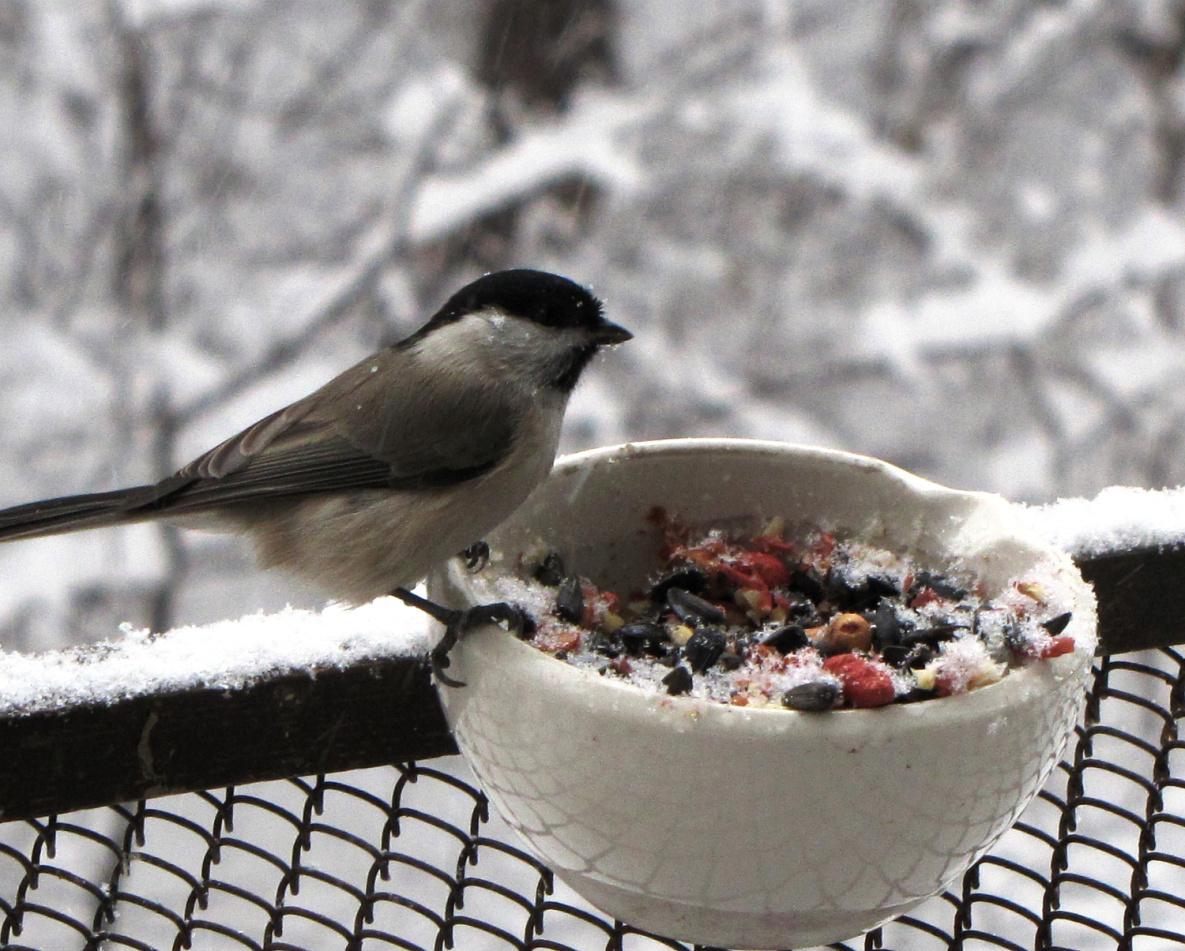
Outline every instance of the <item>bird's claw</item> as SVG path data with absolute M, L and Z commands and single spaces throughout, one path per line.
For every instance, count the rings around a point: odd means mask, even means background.
M 482 571 L 488 564 L 490 556 L 490 550 L 488 544 L 483 540 L 479 540 L 462 551 L 459 556 L 465 560 L 466 567 L 470 572 L 475 573 Z
M 445 631 L 431 653 L 430 658 L 433 673 L 439 682 L 451 687 L 464 687 L 465 683 L 449 676 L 445 671 L 450 664 L 449 653 L 462 637 L 472 628 L 492 623 L 503 624 L 509 632 L 521 637 L 533 633 L 535 626 L 533 619 L 520 607 L 506 602 L 494 602 L 452 612 L 445 625 Z

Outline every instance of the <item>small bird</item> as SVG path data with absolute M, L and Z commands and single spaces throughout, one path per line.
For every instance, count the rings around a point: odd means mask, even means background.
M 483 536 L 511 514 L 546 476 L 553 465 L 568 398 L 590 360 L 602 348 L 631 340 L 630 332 L 604 318 L 601 302 L 582 286 L 556 274 L 518 268 L 485 275 L 460 289 L 418 331 L 352 366 L 308 396 L 260 420 L 155 484 L 41 501 L 0 510 L 0 542 L 163 518 L 188 526 L 247 534 L 262 565 L 289 571 L 338 601 L 357 604 L 391 593 L 446 623 L 446 633 L 432 657 L 437 676 L 455 685 L 443 672 L 452 643 L 472 624 L 495 620 L 514 626 L 525 622 L 521 612 L 509 604 L 484 605 L 462 612 L 446 609 L 408 591 L 438 562 L 463 551 L 479 559 Z

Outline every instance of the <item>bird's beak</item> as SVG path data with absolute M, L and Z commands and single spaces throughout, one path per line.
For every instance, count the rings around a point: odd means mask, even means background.
M 624 328 L 614 323 L 607 322 L 592 330 L 593 341 L 599 346 L 609 346 L 627 342 L 633 338 L 633 334 Z

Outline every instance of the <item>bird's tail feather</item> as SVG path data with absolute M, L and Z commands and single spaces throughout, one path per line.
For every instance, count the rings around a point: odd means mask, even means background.
M 146 487 L 135 487 L 108 492 L 49 499 L 0 510 L 0 543 L 137 521 L 146 516 L 143 510 L 137 511 L 130 503 L 143 497 Z

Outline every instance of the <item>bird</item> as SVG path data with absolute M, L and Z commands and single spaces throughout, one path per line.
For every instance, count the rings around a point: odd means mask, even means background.
M 159 519 L 190 527 L 247 535 L 262 567 L 285 570 L 336 601 L 355 605 L 391 594 L 437 618 L 447 629 L 432 654 L 432 667 L 443 683 L 461 685 L 444 674 L 450 648 L 470 626 L 495 620 L 520 629 L 530 622 L 515 605 L 478 605 L 461 612 L 443 607 L 409 591 L 434 565 L 460 552 L 474 561 L 483 557 L 484 536 L 513 512 L 553 468 L 568 398 L 595 354 L 632 338 L 631 332 L 605 318 L 602 302 L 587 288 L 555 273 L 519 268 L 488 273 L 459 289 L 417 331 L 346 369 L 314 392 L 259 420 L 154 484 L 38 501 L 0 510 L 0 542 Z

